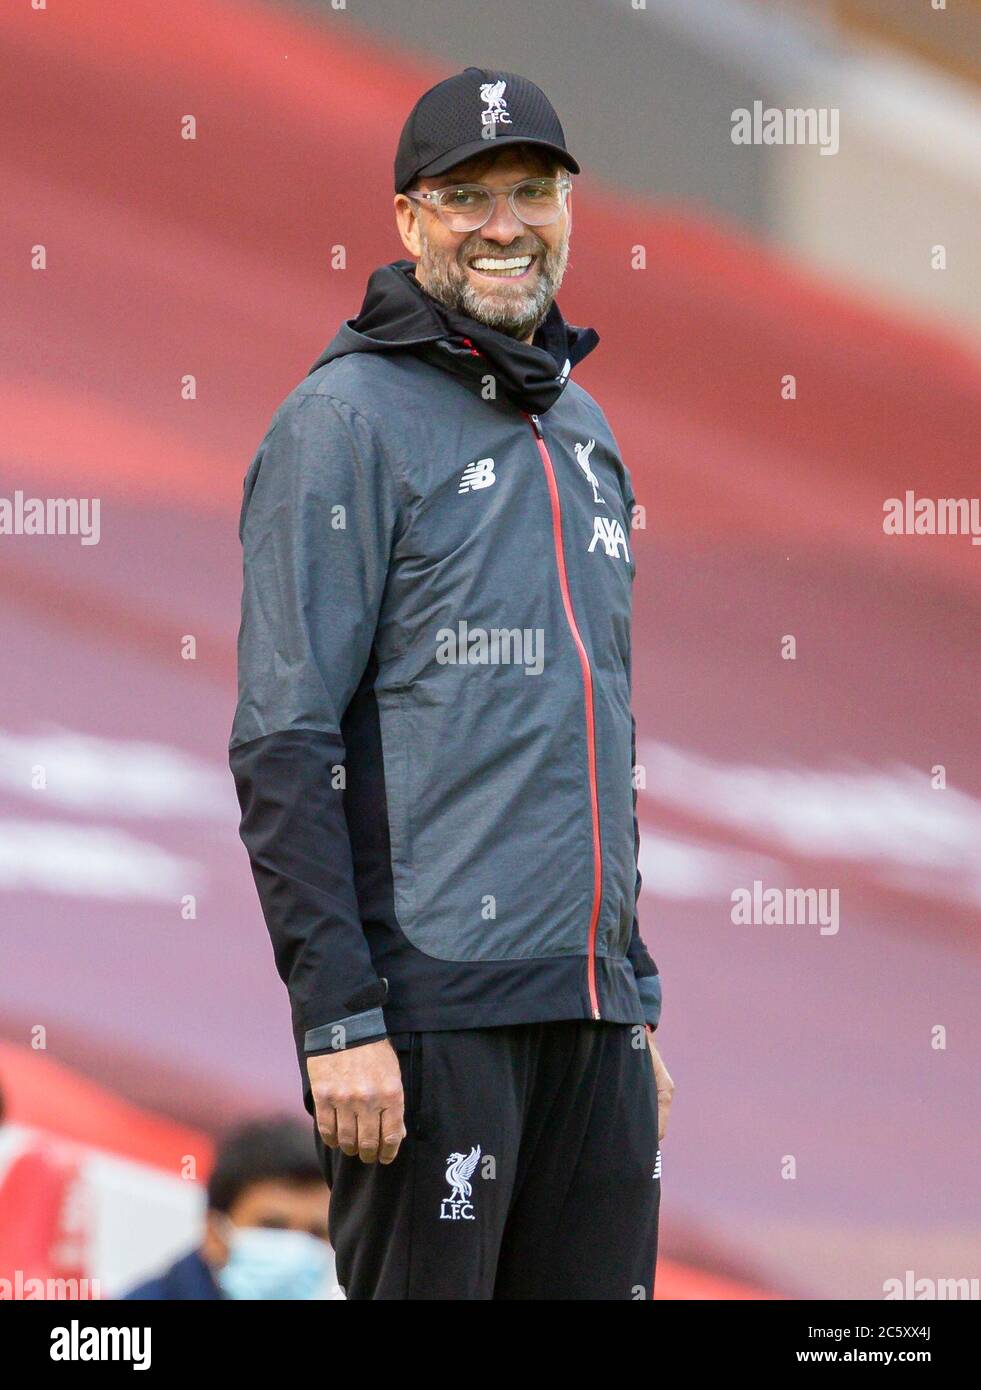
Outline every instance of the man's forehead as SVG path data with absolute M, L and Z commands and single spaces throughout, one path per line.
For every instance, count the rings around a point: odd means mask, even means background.
M 458 183 L 483 181 L 493 174 L 519 177 L 524 173 L 531 175 L 552 174 L 556 169 L 557 161 L 546 151 L 539 150 L 532 146 L 518 146 L 480 154 L 458 164 L 441 174 L 418 179 L 418 183 L 427 189 Z

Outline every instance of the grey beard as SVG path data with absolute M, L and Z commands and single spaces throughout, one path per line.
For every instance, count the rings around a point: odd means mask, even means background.
M 529 338 L 545 318 L 562 283 L 568 259 L 569 237 L 565 237 L 559 247 L 544 251 L 536 286 L 530 298 L 525 298 L 523 311 L 518 317 L 516 309 L 494 303 L 473 288 L 460 262 L 459 256 L 474 254 L 464 243 L 456 257 L 434 253 L 424 227 L 420 226 L 423 249 L 419 264 L 422 274 L 419 278 L 428 292 L 447 308 L 519 340 Z

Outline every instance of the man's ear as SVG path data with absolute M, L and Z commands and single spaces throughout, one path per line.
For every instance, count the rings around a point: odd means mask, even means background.
M 394 202 L 396 223 L 403 245 L 413 259 L 418 260 L 422 253 L 422 242 L 419 224 L 420 211 L 411 199 L 400 194 L 395 196 Z
M 226 1263 L 229 1253 L 228 1243 L 225 1237 L 226 1223 L 222 1214 L 209 1210 L 206 1216 L 204 1232 L 201 1245 L 201 1252 L 206 1262 L 213 1268 L 220 1268 Z

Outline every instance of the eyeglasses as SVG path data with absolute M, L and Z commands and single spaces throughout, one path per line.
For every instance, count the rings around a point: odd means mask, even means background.
M 572 182 L 568 176 L 558 178 L 544 177 L 525 180 L 508 189 L 495 192 L 480 184 L 457 185 L 428 192 L 407 192 L 404 196 L 431 204 L 441 221 L 453 232 L 468 232 L 478 230 L 490 220 L 499 197 L 506 196 L 514 216 L 526 225 L 543 226 L 555 222 L 563 211 Z

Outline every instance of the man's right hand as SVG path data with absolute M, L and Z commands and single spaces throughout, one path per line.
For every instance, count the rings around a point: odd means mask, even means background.
M 403 1090 L 398 1056 L 387 1038 L 377 1042 L 308 1058 L 307 1069 L 312 1089 L 319 1132 L 326 1146 L 360 1158 L 362 1162 L 388 1164 L 394 1159 L 405 1135 Z

